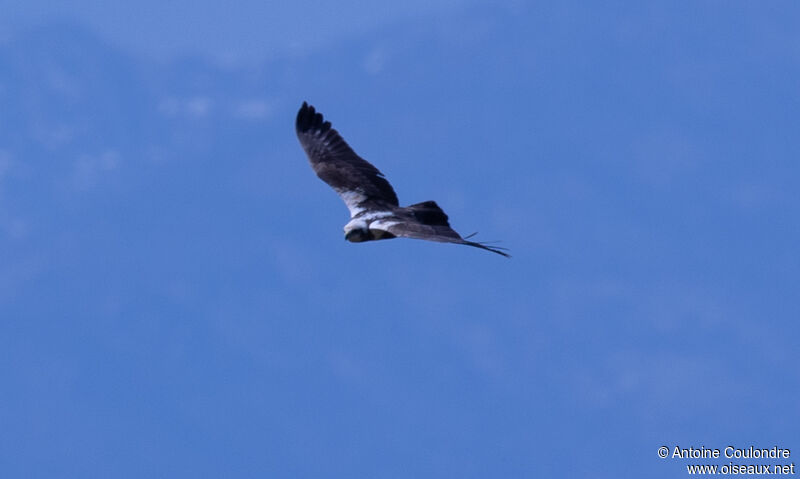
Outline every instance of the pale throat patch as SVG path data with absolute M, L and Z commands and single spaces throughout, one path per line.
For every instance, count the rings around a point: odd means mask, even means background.
M 345 234 L 349 233 L 352 230 L 358 230 L 358 229 L 366 231 L 368 228 L 368 224 L 364 219 L 360 218 L 356 218 L 351 220 L 344 226 L 344 230 Z
M 360 229 L 364 231 L 369 230 L 383 232 L 378 236 L 382 236 L 386 232 L 386 229 L 399 223 L 398 221 L 385 220 L 381 219 L 392 216 L 392 212 L 372 212 L 356 218 L 351 219 L 344 227 L 345 234 L 352 230 Z

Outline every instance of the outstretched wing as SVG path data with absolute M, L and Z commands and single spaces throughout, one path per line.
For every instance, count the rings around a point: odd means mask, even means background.
M 370 223 L 369 229 L 384 232 L 392 236 L 466 245 L 490 251 L 506 257 L 511 257 L 508 253 L 504 252 L 505 248 L 489 246 L 485 243 L 470 241 L 462 237 L 450 227 L 447 216 L 435 202 L 427 201 L 401 209 L 391 216 L 378 219 Z M 388 236 L 382 232 L 375 236 L 382 237 Z
M 370 202 L 398 207 L 398 199 L 392 187 L 379 170 L 355 153 L 328 121 L 324 121 L 322 114 L 316 112 L 314 107 L 304 102 L 298 113 L 296 121 L 296 132 L 299 140 L 310 161 L 311 165 L 318 177 L 331 186 L 344 201 L 353 217 L 367 209 Z

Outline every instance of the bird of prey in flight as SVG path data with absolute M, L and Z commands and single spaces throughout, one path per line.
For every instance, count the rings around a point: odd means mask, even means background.
M 296 122 L 296 134 L 317 176 L 333 188 L 342 199 L 350 211 L 351 219 L 344 227 L 345 239 L 352 242 L 360 242 L 401 237 L 467 245 L 496 253 L 506 257 L 511 256 L 502 248 L 468 240 L 472 235 L 463 238 L 449 226 L 448 217 L 434 201 L 427 201 L 400 208 L 395 191 L 380 171 L 355 153 L 328 121 L 311 106 L 304 102 L 297 115 Z

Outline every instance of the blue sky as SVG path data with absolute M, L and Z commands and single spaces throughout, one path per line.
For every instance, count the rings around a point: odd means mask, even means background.
M 687 461 L 657 457 L 657 447 L 782 447 L 800 451 L 797 336 L 800 313 L 798 82 L 800 75 L 800 7 L 791 2 L 453 2 L 402 2 L 383 9 L 357 2 L 243 3 L 236 10 L 210 3 L 24 2 L 0 1 L 0 318 L 0 461 L 7 477 L 681 477 Z M 293 132 L 294 115 L 304 99 L 317 106 L 358 152 L 388 175 L 403 205 L 436 199 L 458 231 L 511 248 L 511 260 L 475 249 L 405 239 L 352 245 L 342 239 L 348 211 L 331 190 L 314 176 Z

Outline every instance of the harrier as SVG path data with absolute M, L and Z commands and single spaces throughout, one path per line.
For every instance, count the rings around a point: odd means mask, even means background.
M 485 243 L 470 241 L 462 237 L 449 226 L 448 217 L 434 201 L 427 201 L 400 208 L 395 191 L 380 171 L 371 164 L 357 155 L 331 125 L 330 121 L 324 121 L 322 114 L 316 112 L 314 107 L 304 102 L 298 113 L 296 121 L 296 134 L 317 176 L 333 188 L 342 199 L 350 211 L 351 219 L 344 227 L 345 239 L 352 242 L 360 242 L 401 237 L 466 245 L 479 248 L 509 257 L 504 248 L 489 246 Z

